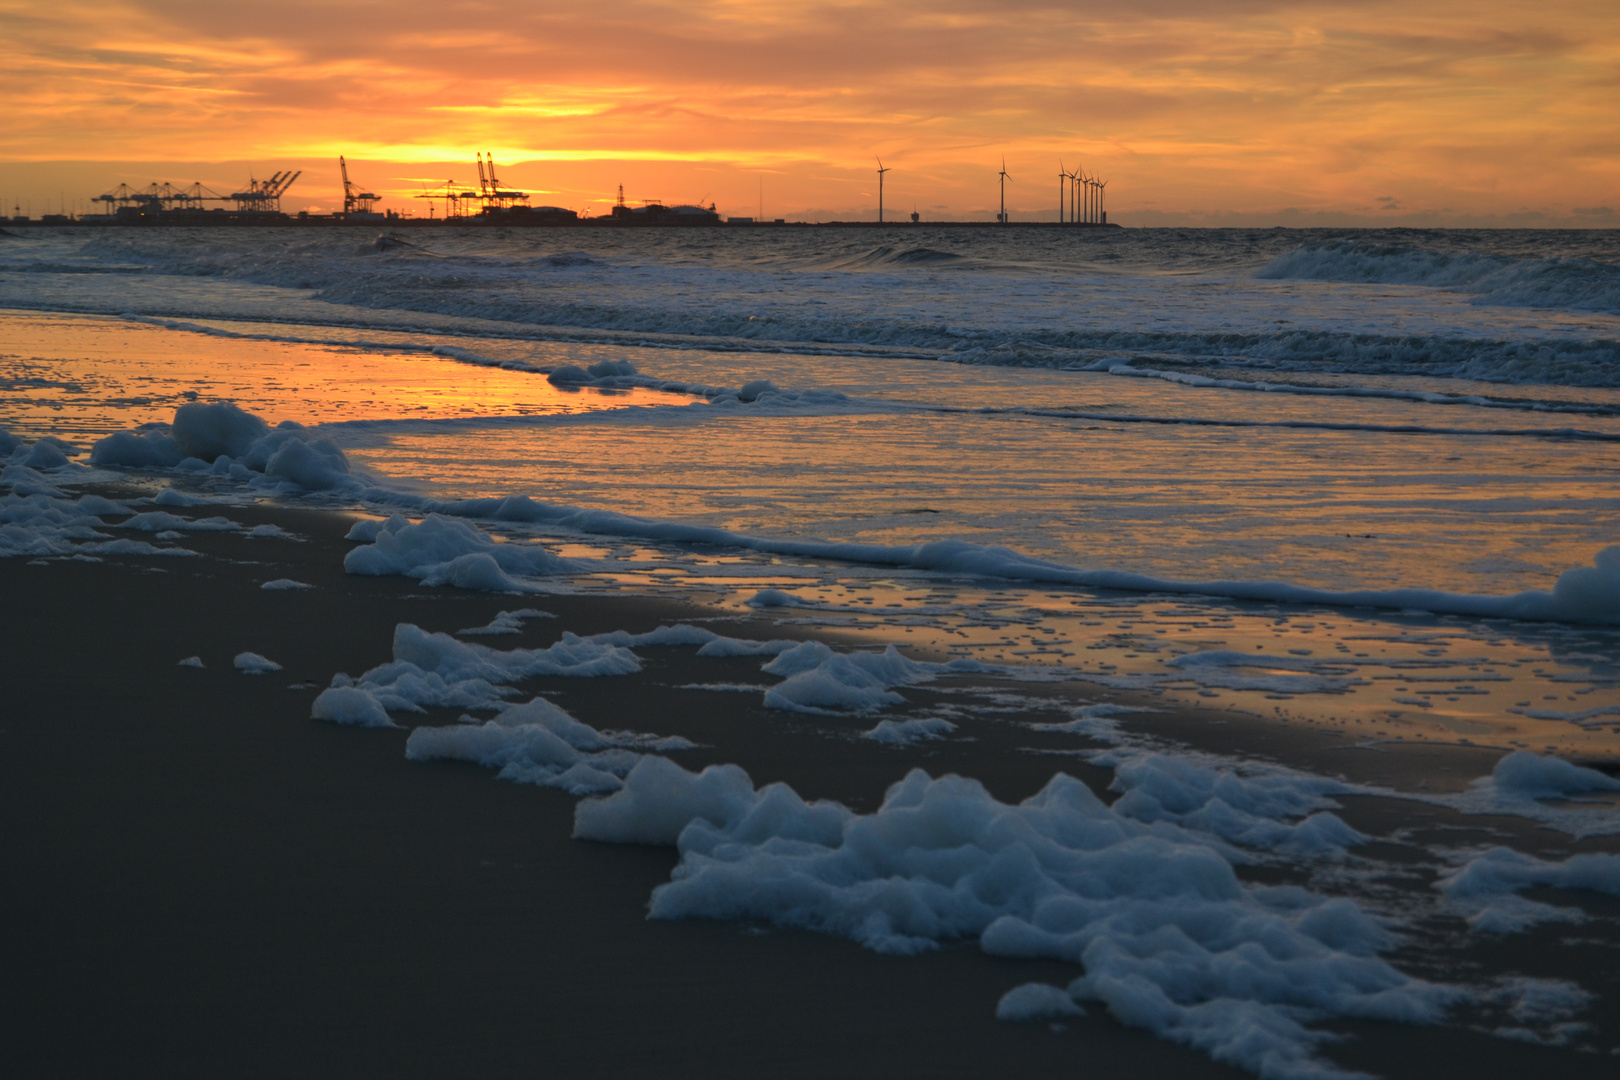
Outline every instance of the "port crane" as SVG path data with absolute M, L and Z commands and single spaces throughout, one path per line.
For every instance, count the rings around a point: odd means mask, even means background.
M 344 190 L 344 216 L 355 214 L 375 214 L 374 205 L 379 198 L 376 194 L 361 190 L 360 186 L 350 181 L 344 157 L 340 155 L 340 169 Z
M 437 200 L 443 200 L 445 204 L 445 219 L 450 220 L 458 219 L 466 215 L 465 205 L 480 198 L 479 191 L 459 185 L 454 180 L 447 180 L 442 186 L 423 192 L 414 197 L 430 201 L 430 205 Z
M 237 203 L 237 212 L 259 212 L 280 213 L 280 196 L 302 175 L 300 170 L 296 172 L 279 171 L 266 181 L 251 179 L 247 189 L 230 194 L 227 198 Z
M 93 197 L 91 201 L 104 203 L 109 213 L 123 207 L 139 207 L 144 214 L 174 210 L 200 211 L 204 201 L 225 201 L 223 197 L 197 182 L 188 187 L 180 188 L 166 182 L 160 183 L 155 182 L 145 188 L 134 189 L 124 182 L 104 194 Z
M 520 190 L 503 189 L 497 177 L 492 154 L 477 154 L 480 192 L 480 197 L 486 207 L 509 207 L 528 203 L 528 194 Z

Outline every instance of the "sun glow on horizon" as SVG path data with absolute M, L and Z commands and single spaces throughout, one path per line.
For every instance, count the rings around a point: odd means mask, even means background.
M 446 176 L 470 177 L 473 151 L 491 150 L 516 183 L 595 200 L 620 181 L 642 188 L 711 187 L 715 199 L 753 213 L 760 173 L 770 173 L 776 214 L 858 216 L 876 208 L 852 190 L 878 154 L 891 166 L 891 206 L 920 202 L 965 217 L 990 212 L 1001 155 L 1015 178 L 1008 199 L 1019 215 L 1055 214 L 1058 158 L 1111 176 L 1110 210 L 1142 221 L 1337 215 L 1387 221 L 1541 218 L 1620 224 L 1613 208 L 1620 176 L 1620 98 L 1612 73 L 1620 56 L 1620 16 L 1609 4 L 1567 0 L 1530 12 L 1505 0 L 1489 0 L 1462 14 L 1433 0 L 1337 5 L 1281 0 L 1161 0 L 1129 12 L 1102 3 L 818 2 L 803 5 L 727 0 L 690 5 L 634 0 L 607 18 L 554 5 L 502 14 L 500 28 L 445 26 L 438 5 L 291 2 L 251 29 L 200 0 L 34 3 L 0 0 L 0 82 L 11 105 L 0 131 L 0 197 L 72 178 L 83 199 L 125 178 L 102 163 L 257 162 L 310 170 L 299 200 L 332 201 L 337 155 L 392 171 L 454 167 Z

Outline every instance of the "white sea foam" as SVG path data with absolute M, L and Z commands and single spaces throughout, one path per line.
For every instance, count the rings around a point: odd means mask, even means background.
M 92 445 L 90 463 L 101 467 L 168 468 L 245 479 L 264 490 L 327 490 L 347 486 L 352 480 L 347 456 L 329 439 L 313 435 L 297 422 L 285 421 L 272 429 L 261 419 L 230 402 L 190 402 L 178 408 L 172 425 L 153 424 L 136 431 L 117 432 Z
M 356 680 L 343 673 L 333 678 L 333 688 L 361 690 L 373 696 L 385 710 L 419 712 L 429 707 L 446 707 L 498 709 L 513 692 L 508 684 L 538 675 L 585 677 L 628 674 L 640 670 L 640 661 L 628 648 L 564 632 L 562 640 L 544 649 L 495 650 L 482 645 L 464 643 L 445 633 L 428 633 L 411 624 L 401 623 L 395 627 L 392 661 L 369 670 Z
M 795 557 L 838 560 L 960 576 L 995 578 L 1127 591 L 1192 595 L 1243 601 L 1424 611 L 1473 617 L 1620 625 L 1620 546 L 1604 548 L 1595 554 L 1593 565 L 1565 570 L 1550 591 L 1532 590 L 1510 595 L 1463 594 L 1423 588 L 1331 590 L 1271 581 L 1206 581 L 1164 578 L 1118 570 L 1076 568 L 1003 548 L 950 539 L 898 546 L 753 536 L 725 529 L 631 516 L 611 511 L 558 506 L 519 496 L 445 502 L 428 500 L 420 505 L 438 513 L 479 519 L 543 524 L 589 534 L 631 537 L 677 543 L 717 545 Z
M 526 703 L 510 706 L 486 723 L 414 728 L 407 742 L 406 757 L 412 761 L 460 760 L 498 769 L 500 779 L 560 788 L 576 796 L 618 791 L 624 777 L 642 757 L 641 750 L 654 749 L 668 752 L 692 747 L 688 740 L 627 732 L 603 732 L 581 722 L 550 701 L 537 697 Z
M 554 555 L 537 544 L 498 544 L 482 531 L 463 520 L 432 514 L 416 525 L 396 516 L 375 529 L 361 530 L 362 521 L 350 530 L 350 538 L 370 534 L 370 544 L 350 550 L 344 558 L 344 569 L 351 574 L 411 576 L 429 584 L 498 592 L 534 592 L 539 587 L 520 578 L 561 575 L 576 572 L 576 565 Z
M 267 581 L 260 586 L 262 590 L 274 591 L 305 590 L 315 588 L 312 585 L 287 578 L 280 578 Z
M 100 515 L 127 515 L 128 507 L 98 495 L 87 495 L 75 500 L 31 466 L 8 465 L 0 473 L 0 486 L 10 491 L 0 496 L 0 556 L 91 558 L 102 555 L 192 556 L 196 553 L 181 547 L 159 547 L 141 540 L 115 539 L 101 530 L 106 527 Z
M 1499 846 L 1463 862 L 1435 882 L 1435 886 L 1457 911 L 1465 916 L 1473 929 L 1494 933 L 1517 932 L 1535 924 L 1550 921 L 1579 922 L 1586 918 L 1580 910 L 1531 900 L 1517 894 L 1530 887 L 1541 886 L 1593 891 L 1620 897 L 1620 856 L 1609 854 L 1580 854 L 1561 861 L 1543 860 Z
M 312 719 L 347 725 L 369 727 L 398 727 L 390 719 L 381 701 L 368 690 L 351 686 L 333 686 L 322 691 L 312 704 L 311 715 Z
M 996 1019 L 1014 1022 L 1030 1022 L 1084 1016 L 1085 1012 L 1064 989 L 1044 983 L 1027 983 L 1014 988 L 1002 996 L 996 1007 Z
M 233 661 L 233 666 L 238 670 L 246 674 L 256 675 L 281 670 L 283 666 L 259 654 L 249 651 L 245 651 L 236 655 Z
M 157 533 L 167 531 L 195 531 L 199 532 L 218 531 L 238 531 L 242 529 L 241 524 L 221 516 L 197 519 L 184 518 L 164 511 L 149 511 L 133 515 L 118 523 L 117 527 Z
M 1195 832 L 1162 822 L 1150 826 L 1115 813 L 1075 779 L 1059 774 L 1042 792 L 1015 806 L 998 803 L 975 781 L 913 772 L 890 789 L 879 811 L 860 816 L 835 803 L 806 803 L 784 784 L 757 789 L 736 766 L 711 767 L 696 775 L 660 758 L 638 761 L 617 793 L 576 806 L 575 836 L 616 842 L 676 844 L 682 859 L 670 881 L 654 891 L 650 913 L 658 918 L 760 919 L 852 938 L 877 951 L 909 955 L 954 938 L 974 937 L 993 955 L 1060 959 L 1083 964 L 1086 972 L 1067 988 L 1071 997 L 1101 1001 L 1118 1018 L 1268 1076 L 1286 1078 L 1343 1075 L 1312 1054 L 1321 1036 L 1296 1019 L 1306 1013 L 1434 1023 L 1461 992 L 1411 979 L 1376 957 L 1391 937 L 1349 901 L 1326 899 L 1297 888 L 1251 888 L 1240 883 L 1217 845 Z
M 183 508 L 214 504 L 215 500 L 204 496 L 183 492 L 172 487 L 166 487 L 151 499 L 156 506 Z
M 957 725 L 941 717 L 926 717 L 907 720 L 883 720 L 870 730 L 863 733 L 862 737 L 870 740 L 895 746 L 911 745 L 918 742 L 941 739 L 956 729 Z
M 487 624 L 483 626 L 459 629 L 456 633 L 463 636 L 491 636 L 517 634 L 522 632 L 524 620 L 556 618 L 553 614 L 535 608 L 525 608 L 511 611 L 502 610 Z
M 928 682 L 943 674 L 999 670 L 971 660 L 956 660 L 945 663 L 915 661 L 905 657 L 891 644 L 881 653 L 859 651 L 840 653 L 819 642 L 811 641 L 792 646 L 761 667 L 765 673 L 784 676 L 784 680 L 764 693 L 764 704 L 769 708 L 812 713 L 842 710 L 866 713 L 906 701 L 891 687 Z

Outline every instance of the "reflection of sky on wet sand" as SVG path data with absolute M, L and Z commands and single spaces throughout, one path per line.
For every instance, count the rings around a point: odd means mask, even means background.
M 1426 586 L 1492 595 L 1542 587 L 1616 536 L 1620 504 L 1598 480 L 1620 465 L 1614 444 L 1516 437 L 1194 427 L 936 411 L 987 402 L 1245 418 L 1294 417 L 1500 425 L 1465 408 L 1299 398 L 1185 388 L 1104 374 L 968 367 L 906 360 L 740 356 L 641 350 L 633 358 L 647 372 L 734 386 L 761 372 L 790 387 L 794 373 L 869 400 L 883 387 L 922 386 L 927 410 L 888 402 L 765 417 L 656 391 L 561 391 L 535 372 L 456 362 L 423 351 L 418 334 L 366 332 L 375 348 L 200 335 L 117 318 L 10 315 L 1 373 L 14 391 L 0 403 L 0 425 L 86 441 L 140 423 L 167 420 L 190 396 L 230 399 L 274 422 L 324 423 L 362 466 L 454 495 L 526 493 L 546 501 L 720 525 L 742 532 L 907 544 L 948 537 L 1004 546 L 1071 565 L 1125 569 L 1181 579 L 1277 580 L 1330 587 Z M 783 588 L 809 606 L 772 612 L 793 622 L 1002 663 L 1059 667 L 1115 689 L 1344 731 L 1347 750 L 1389 739 L 1464 742 L 1611 757 L 1620 739 L 1620 636 L 1608 631 L 1345 609 L 1305 609 L 902 575 L 886 569 L 573 536 L 549 536 L 567 554 L 609 561 L 607 572 L 557 587 L 670 592 L 737 611 L 760 588 Z M 524 344 L 528 363 L 587 363 L 626 351 L 555 342 Z M 482 356 L 502 353 L 490 340 L 439 339 Z M 1201 664 L 1176 657 L 1220 651 L 1254 660 Z M 1514 417 L 1514 427 L 1567 420 Z M 1583 417 L 1582 426 L 1601 428 L 1613 418 Z
M 1072 675 L 1133 696 L 1142 693 L 1167 703 L 1212 706 L 1343 733 L 1346 752 L 1366 752 L 1384 741 L 1458 743 L 1613 759 L 1620 736 L 1620 632 L 1556 625 L 1403 613 L 1231 603 L 1153 595 L 985 586 L 983 582 L 951 582 L 842 568 L 771 566 L 765 561 L 698 557 L 699 565 L 677 570 L 655 550 L 576 543 L 558 549 L 577 558 L 625 558 L 624 572 L 575 581 L 564 588 L 652 591 L 699 598 L 735 614 L 758 612 L 744 603 L 762 589 L 786 591 L 805 606 L 765 609 L 783 622 L 936 653 L 1028 667 L 1055 677 Z M 1219 651 L 1255 655 L 1252 665 L 1170 666 L 1178 657 Z
M 664 394 L 636 390 L 607 392 L 558 389 L 531 372 L 447 361 L 418 346 L 411 352 L 404 335 L 375 335 L 399 351 L 177 333 L 156 325 L 116 318 L 5 313 L 4 345 L 0 345 L 0 385 L 13 392 L 0 397 L 0 424 L 20 433 L 50 433 L 72 440 L 90 440 L 143 423 L 168 422 L 178 406 L 190 400 L 230 400 L 274 424 L 288 419 L 309 425 L 340 420 L 546 414 L 680 400 Z

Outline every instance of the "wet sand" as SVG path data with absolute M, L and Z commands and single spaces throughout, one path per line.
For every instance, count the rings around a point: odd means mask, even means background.
M 406 762 L 403 731 L 350 729 L 310 721 L 311 688 L 386 660 L 397 621 L 442 631 L 483 624 L 500 609 L 533 604 L 560 617 L 530 622 L 522 635 L 484 640 L 500 648 L 546 644 L 563 631 L 635 630 L 716 613 L 638 597 L 544 596 L 526 599 L 423 588 L 410 580 L 345 576 L 342 515 L 259 507 L 211 509 L 251 525 L 275 520 L 304 541 L 187 534 L 198 559 L 110 558 L 102 563 L 0 561 L 7 612 L 0 651 L 0 825 L 7 839 L 0 847 L 0 1067 L 11 1076 L 202 1075 L 520 1075 L 617 1071 L 664 1076 L 973 1076 L 1090 1073 L 1190 1077 L 1247 1076 L 1099 1014 L 1054 1027 L 996 1022 L 995 1002 L 1006 989 L 1034 979 L 1063 984 L 1080 972 L 1068 964 L 993 959 L 967 944 L 912 958 L 879 956 L 841 939 L 734 924 L 648 921 L 645 901 L 676 863 L 674 851 L 572 841 L 573 797 L 503 781 L 472 765 Z M 999 716 L 942 743 L 897 750 L 848 737 L 871 721 L 812 721 L 763 709 L 758 696 L 677 689 L 690 682 L 761 681 L 755 662 L 649 648 L 637 677 L 531 681 L 588 724 L 683 735 L 703 746 L 674 756 L 685 767 L 735 760 L 755 777 L 869 810 L 910 766 L 977 776 L 1002 800 L 1031 795 L 1060 767 L 1101 788 L 1109 774 L 1071 757 L 1028 752 L 1075 746 L 1073 737 L 1038 736 Z M 1440 1067 L 1479 1077 L 1612 1076 L 1614 1057 L 1507 1042 L 1463 1029 L 1341 1024 L 1356 1038 L 1326 1050 L 1333 1059 L 1389 1077 L 1423 1077 Z M 1604 996 L 1591 1020 L 1615 1032 L 1614 942 L 1575 951 L 1558 942 L 1613 932 L 1556 926 L 1492 943 L 1492 968 L 1544 975 L 1584 962 L 1581 981 Z M 1353 799 L 1343 816 L 1356 827 L 1383 835 L 1414 822 L 1415 803 Z M 1190 737 L 1246 738 L 1190 712 L 1154 721 Z M 247 677 L 229 663 L 243 649 L 280 661 L 284 671 Z M 735 636 L 783 636 L 779 628 L 729 621 L 715 627 Z M 316 587 L 268 593 L 259 584 L 286 576 Z M 1524 844 L 1547 842 L 1522 823 L 1512 823 Z M 906 691 L 919 705 L 950 685 Z M 1568 850 L 1616 850 L 1615 843 L 1558 844 Z M 443 710 L 415 722 L 447 723 L 455 713 Z M 204 670 L 174 666 L 197 653 Z

